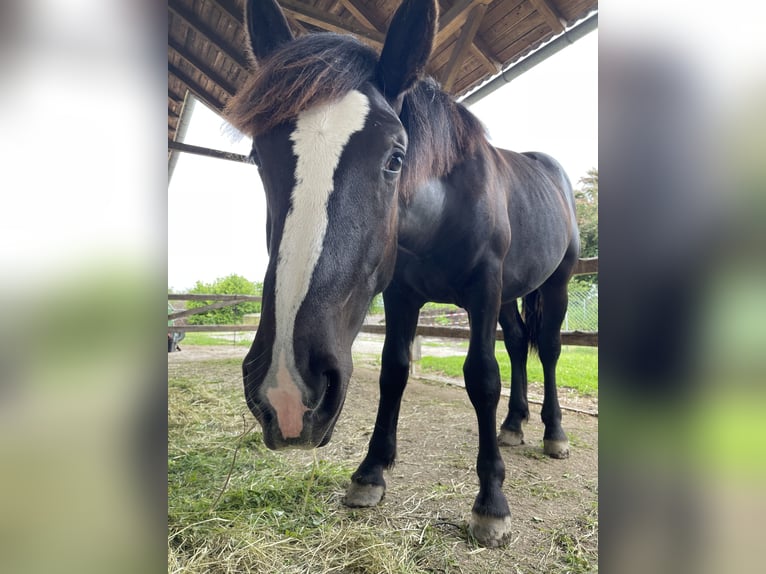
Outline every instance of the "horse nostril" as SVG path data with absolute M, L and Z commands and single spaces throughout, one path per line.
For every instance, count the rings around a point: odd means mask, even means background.
M 322 391 L 317 406 L 325 406 L 334 407 L 337 403 L 338 396 L 340 391 L 340 372 L 335 369 L 330 369 L 323 372 L 321 378 L 321 383 Z

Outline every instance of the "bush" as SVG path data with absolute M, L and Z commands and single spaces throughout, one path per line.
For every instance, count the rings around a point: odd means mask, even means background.
M 210 284 L 197 281 L 194 287 L 188 292 L 194 294 L 220 294 L 253 295 L 258 296 L 262 295 L 262 285 L 254 283 L 239 275 L 233 274 L 224 278 L 220 278 Z M 235 305 L 224 307 L 188 317 L 188 324 L 240 324 L 244 314 L 259 313 L 262 305 L 258 302 L 243 302 Z M 187 309 L 199 308 L 210 304 L 215 301 L 187 301 Z

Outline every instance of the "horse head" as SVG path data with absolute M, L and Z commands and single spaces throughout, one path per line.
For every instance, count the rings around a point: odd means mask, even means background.
M 348 37 L 322 33 L 295 39 L 279 6 L 274 1 L 249 0 L 245 13 L 250 46 L 255 64 L 252 76 L 228 105 L 228 115 L 233 124 L 253 138 L 253 159 L 258 166 L 267 198 L 267 241 L 270 259 L 264 281 L 261 322 L 253 344 L 242 365 L 247 404 L 263 428 L 264 443 L 270 448 L 300 446 L 309 448 L 328 444 L 343 405 L 352 369 L 351 346 L 375 294 L 381 291 L 392 278 L 397 249 L 398 187 L 407 152 L 408 138 L 399 117 L 403 96 L 418 79 L 429 57 L 435 32 L 438 10 L 436 1 L 405 0 L 393 18 L 381 54 Z

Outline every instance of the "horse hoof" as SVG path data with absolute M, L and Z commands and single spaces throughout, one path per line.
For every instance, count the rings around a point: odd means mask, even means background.
M 498 437 L 498 446 L 519 446 L 525 444 L 523 433 L 522 431 L 512 431 L 507 429 L 501 428 Z
M 561 459 L 569 458 L 569 443 L 567 439 L 561 440 L 552 440 L 544 439 L 544 453 L 552 458 Z
M 471 519 L 469 526 L 469 532 L 477 541 L 481 545 L 489 548 L 493 548 L 505 545 L 509 540 L 511 536 L 511 516 L 499 517 L 485 516 L 472 512 Z
M 385 486 L 366 484 L 359 484 L 353 481 L 349 485 L 343 501 L 345 505 L 353 508 L 358 507 L 372 507 L 377 505 L 382 499 L 385 493 Z

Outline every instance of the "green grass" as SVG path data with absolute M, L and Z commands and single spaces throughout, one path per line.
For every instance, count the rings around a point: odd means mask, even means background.
M 183 348 L 183 344 L 206 346 L 204 345 L 216 346 L 232 345 L 249 347 L 252 343 L 253 332 L 237 332 L 235 341 L 233 340 L 214 336 L 210 334 L 202 332 L 187 332 L 185 338 L 178 344 Z
M 379 509 L 347 509 L 341 501 L 355 464 L 324 458 L 324 451 L 268 451 L 243 400 L 239 358 L 170 364 L 168 370 L 168 573 L 320 573 L 330 572 L 362 574 L 393 572 L 401 574 L 442 573 L 476 574 L 507 569 L 507 563 L 546 564 L 543 570 L 527 569 L 526 565 L 516 571 L 587 572 L 596 564 L 595 527 L 580 528 L 572 521 L 546 533 L 544 542 L 519 556 L 517 546 L 493 550 L 479 548 L 467 533 L 465 523 L 449 517 L 460 514 L 454 484 L 445 482 L 422 489 L 422 500 L 446 500 L 446 518 L 414 505 L 385 504 Z M 513 479 L 519 484 L 510 484 L 517 491 L 550 502 L 572 495 L 563 485 L 542 480 Z M 445 467 L 469 468 L 475 459 L 472 452 L 470 457 L 450 455 L 445 458 Z M 587 513 L 582 520 L 596 521 L 595 513 Z M 539 455 L 545 465 L 552 465 L 549 458 Z
M 586 395 L 593 395 L 598 393 L 598 349 L 589 347 L 564 346 L 557 367 L 557 382 L 560 387 L 572 388 Z M 421 368 L 425 371 L 431 371 L 450 377 L 463 378 L 463 370 L 464 356 L 441 357 L 423 356 L 420 362 Z M 510 387 L 510 361 L 502 343 L 498 343 L 496 350 L 496 356 L 504 386 Z M 542 366 L 536 354 L 530 354 L 527 365 L 529 381 L 543 382 Z
M 340 502 L 354 468 L 318 458 L 322 454 L 316 450 L 313 460 L 301 451 L 273 453 L 264 447 L 260 433 L 253 431 L 253 417 L 244 414 L 240 387 L 231 383 L 238 373 L 230 362 L 202 361 L 189 373 L 178 367 L 170 372 L 168 394 L 168 571 L 189 573 L 272 572 L 399 572 L 405 574 L 428 572 L 459 572 L 457 561 L 447 550 L 449 544 L 434 527 L 419 516 L 383 524 L 375 512 L 345 509 Z M 394 518 L 397 510 L 388 508 L 387 512 Z

